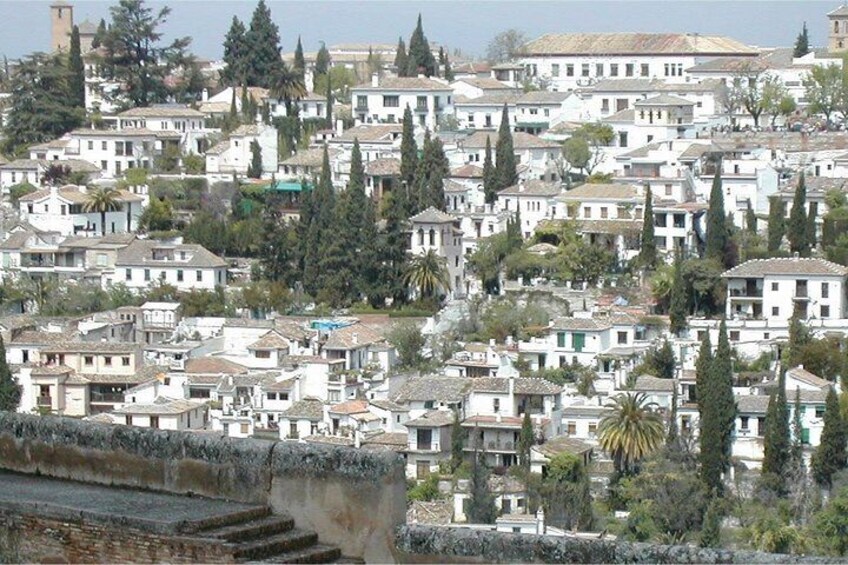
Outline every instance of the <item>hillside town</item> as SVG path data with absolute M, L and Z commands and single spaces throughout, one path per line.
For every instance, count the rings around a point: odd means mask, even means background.
M 100 23 L 75 20 L 75 5 L 59 0 L 43 8 L 51 45 L 0 69 L 0 346 L 0 409 L 109 424 L 393 452 L 405 460 L 409 522 L 500 531 L 832 556 L 848 555 L 848 79 L 848 6 L 834 6 L 797 25 L 795 45 L 762 49 L 727 36 L 684 33 L 550 33 L 535 37 L 511 28 L 493 38 L 486 56 L 472 57 L 427 39 L 423 18 L 404 24 L 398 43 L 323 44 L 306 37 L 281 37 L 268 3 L 259 0 L 249 22 L 234 17 L 219 61 L 192 56 L 189 37 L 166 43 L 156 31 L 169 17 L 141 0 L 118 0 Z M 807 24 L 827 31 L 827 46 L 811 46 Z

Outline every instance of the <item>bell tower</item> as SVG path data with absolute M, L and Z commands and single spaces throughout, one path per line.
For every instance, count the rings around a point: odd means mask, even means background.
M 73 6 L 70 4 L 61 0 L 58 0 L 50 5 L 51 17 L 51 39 L 50 52 L 63 51 L 68 52 L 70 45 L 70 37 L 73 27 Z

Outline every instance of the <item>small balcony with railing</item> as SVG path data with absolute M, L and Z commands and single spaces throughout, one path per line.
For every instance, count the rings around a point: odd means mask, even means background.
M 47 395 L 41 395 L 37 397 L 37 407 L 40 408 L 52 409 L 53 404 L 51 396 Z

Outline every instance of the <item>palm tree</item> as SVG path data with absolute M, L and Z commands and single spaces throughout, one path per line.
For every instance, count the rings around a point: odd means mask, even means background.
M 281 63 L 271 78 L 270 89 L 270 94 L 278 99 L 284 100 L 288 116 L 291 115 L 291 104 L 292 100 L 298 100 L 306 96 L 307 90 L 303 78 L 301 74 L 284 63 Z
M 106 236 L 106 212 L 115 211 L 120 208 L 119 201 L 120 192 L 113 187 L 102 187 L 100 188 L 89 190 L 87 200 L 83 205 L 84 211 L 89 213 L 94 212 L 99 212 L 101 217 L 101 235 Z
M 613 412 L 601 420 L 599 427 L 599 445 L 612 456 L 617 473 L 628 473 L 636 463 L 660 446 L 664 439 L 664 425 L 660 414 L 651 410 L 644 393 L 626 393 L 615 398 L 612 405 Z
M 432 297 L 439 288 L 451 291 L 451 284 L 446 259 L 437 255 L 435 251 L 431 249 L 424 254 L 413 257 L 403 278 L 405 284 L 418 290 L 422 298 Z

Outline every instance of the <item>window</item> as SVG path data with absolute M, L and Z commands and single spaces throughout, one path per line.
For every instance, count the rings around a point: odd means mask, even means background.
M 132 415 L 129 415 L 129 414 L 125 416 L 125 424 L 129 426 L 133 425 Z
M 599 77 L 603 77 L 604 75 L 604 66 L 602 63 L 598 63 L 597 65 L 596 63 L 596 76 Z
M 621 131 L 623 132 L 619 132 L 619 147 L 628 147 L 628 133 L 625 131 Z
M 606 207 L 601 207 L 600 210 L 601 218 L 603 219 L 607 219 L 608 217 L 608 208 Z
M 625 65 L 625 76 L 628 77 L 634 77 L 635 65 L 631 63 L 629 63 Z
M 749 431 L 749 417 L 745 416 L 741 416 L 740 419 L 740 431 L 745 431 L 745 432 Z
M 829 298 L 829 283 L 825 282 L 824 281 L 821 285 L 821 294 L 822 298 Z
M 830 317 L 830 306 L 828 305 L 821 305 L 820 308 L 820 316 L 823 320 Z
M 764 332 L 763 337 L 764 340 L 766 340 L 770 339 L 770 332 Z
M 157 429 L 159 428 L 159 417 L 157 416 L 150 416 L 150 428 Z
M 383 107 L 399 107 L 399 96 L 395 95 L 383 95 Z
M 825 410 L 825 406 L 821 405 L 819 405 L 815 407 L 815 417 L 818 419 L 822 419 L 824 416 Z
M 144 272 L 144 280 L 145 282 L 149 282 L 151 279 L 150 269 L 145 269 Z
M 430 400 L 428 400 L 424 402 L 424 408 L 429 410 L 434 408 L 434 401 Z
M 108 149 L 107 141 L 102 141 L 101 143 L 101 147 L 102 151 L 107 151 Z
M 737 330 L 732 330 L 734 331 L 730 331 L 730 341 L 739 341 L 740 337 L 740 332 Z
M 266 350 L 258 350 L 254 352 L 254 357 L 258 359 L 269 359 L 271 355 L 270 356 L 270 351 Z
M 581 75 L 584 77 L 589 77 L 590 73 L 590 66 L 587 62 L 582 65 L 581 71 Z
M 772 316 L 779 316 L 779 307 L 775 307 L 772 307 Z
M 779 287 L 779 283 L 777 282 L 772 282 L 771 285 L 771 290 L 774 291 L 778 291 Z
M 664 188 L 665 188 L 665 195 L 668 196 L 672 196 L 673 190 L 673 188 L 671 184 L 666 184 Z M 676 221 L 675 223 L 675 227 L 683 227 L 682 225 L 680 226 L 676 225 L 677 223 Z M 676 219 L 677 215 L 675 215 Z
M 87 366 L 92 366 L 94 361 L 94 360 L 93 356 L 84 356 L 84 365 Z
M 552 64 L 551 73 L 552 77 L 559 77 L 560 72 L 560 68 L 559 64 Z
M 590 438 L 594 438 L 596 436 L 598 424 L 593 422 L 594 423 L 589 423 L 588 428 L 588 434 Z
M 365 96 L 361 95 L 357 96 L 357 104 L 356 106 L 358 110 L 367 110 L 367 97 Z
M 610 64 L 610 76 L 613 77 L 617 77 L 618 75 L 618 64 Z
M 104 359 L 104 365 L 107 366 L 112 366 L 112 357 L 110 356 L 105 356 Z
M 567 434 L 570 435 L 575 435 L 576 433 L 576 422 L 568 422 L 567 425 Z
M 591 207 L 587 206 L 585 206 L 583 210 L 583 215 L 584 219 L 591 219 L 592 215 L 591 211 Z
M 496 414 L 500 412 L 500 399 L 496 398 L 494 399 L 493 400 L 493 410 Z
M 567 64 L 566 67 L 566 76 L 570 77 L 574 76 L 574 65 L 572 64 Z
M 564 332 L 558 332 L 557 335 L 557 346 L 560 348 L 565 348 L 566 346 L 566 333 Z
M 577 352 L 581 352 L 585 346 L 585 333 L 573 333 L 572 341 L 573 349 Z
M 203 274 L 202 270 L 197 270 L 196 273 L 196 278 L 197 282 L 202 282 L 203 278 Z
M 603 98 L 601 102 L 601 112 L 604 113 L 608 113 L 610 109 L 609 100 L 610 99 L 604 98 Z
M 249 432 L 249 424 L 247 423 L 241 423 L 240 426 L 240 430 L 241 434 L 248 434 Z
M 93 151 L 94 143 L 94 142 L 90 140 L 87 142 L 87 146 L 89 151 Z
M 620 331 L 618 332 L 617 333 L 617 342 L 620 346 L 621 345 L 627 344 L 628 339 L 627 332 L 625 331 Z
M 177 272 L 177 281 L 179 282 L 183 282 L 184 278 L 183 271 L 182 269 L 178 269 Z
M 650 65 L 642 63 L 644 64 L 641 64 L 641 77 L 645 77 L 649 76 L 649 66 Z
M 122 359 L 122 366 L 130 366 L 130 362 L 131 360 L 129 356 L 123 356 Z
M 128 268 L 125 271 L 125 278 L 127 281 L 131 281 L 132 279 L 132 269 Z

